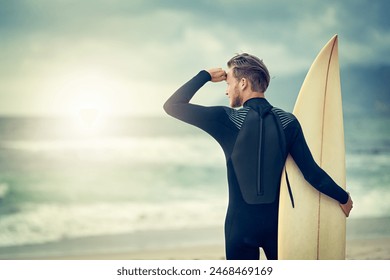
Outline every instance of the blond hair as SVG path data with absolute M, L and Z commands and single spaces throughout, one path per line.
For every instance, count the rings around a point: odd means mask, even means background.
M 235 56 L 228 61 L 227 65 L 229 68 L 233 68 L 233 76 L 238 80 L 245 78 L 249 80 L 251 85 L 251 89 L 256 92 L 265 92 L 270 82 L 270 76 L 267 68 L 261 59 L 255 56 L 246 53 L 242 53 Z

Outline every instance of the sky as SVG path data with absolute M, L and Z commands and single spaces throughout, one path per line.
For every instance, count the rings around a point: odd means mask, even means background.
M 273 1 L 263 0 L 164 1 L 150 0 L 82 0 L 0 0 L 0 115 L 69 115 L 88 109 L 109 115 L 163 115 L 162 104 L 181 85 L 201 70 L 216 67 L 226 67 L 226 61 L 238 52 L 249 52 L 263 59 L 270 71 L 272 77 L 285 77 L 307 71 L 318 52 L 334 34 L 339 34 L 339 54 L 341 67 L 365 65 L 390 65 L 390 21 L 388 17 L 390 1 L 384 0 L 335 0 L 321 1 L 299 0 L 294 1 L 286 0 Z M 225 83 L 207 85 L 196 101 L 206 105 L 227 102 L 224 98 Z

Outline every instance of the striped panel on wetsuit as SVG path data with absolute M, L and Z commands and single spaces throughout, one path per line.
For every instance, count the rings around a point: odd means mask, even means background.
M 288 113 L 284 111 L 281 109 L 273 107 L 272 109 L 279 117 L 282 124 L 283 129 L 285 129 L 291 122 L 295 120 L 295 117 L 290 113 Z
M 226 113 L 227 113 L 229 118 L 235 125 L 238 129 L 241 129 L 243 123 L 246 117 L 249 110 L 249 107 L 244 107 L 242 108 L 237 110 L 233 109 L 227 110 Z M 279 117 L 282 124 L 283 129 L 285 129 L 289 124 L 295 120 L 295 118 L 293 114 L 284 111 L 284 110 L 274 107 L 272 109 L 278 116 Z
M 246 117 L 249 110 L 249 107 L 245 107 L 237 110 L 233 109 L 231 109 L 226 111 L 230 120 L 231 120 L 238 129 L 241 129 L 243 123 Z

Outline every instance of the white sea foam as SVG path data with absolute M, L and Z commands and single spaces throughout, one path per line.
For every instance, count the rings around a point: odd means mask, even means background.
M 91 156 L 99 156 L 104 155 L 104 158 L 118 160 L 131 158 L 133 161 L 148 162 L 182 163 L 195 165 L 197 164 L 208 165 L 223 164 L 224 159 L 222 150 L 216 142 L 212 141 L 207 137 L 197 137 L 180 137 L 175 138 L 169 137 L 155 137 L 117 138 L 88 139 L 68 140 L 42 141 L 2 141 L 0 146 L 6 149 L 14 149 L 28 152 L 50 154 L 73 151 Z
M 0 219 L 0 247 L 8 246 L 43 243 L 71 238 L 128 233 L 144 230 L 183 229 L 211 226 L 222 226 L 226 207 L 222 201 L 187 201 L 181 202 L 153 204 L 139 203 L 105 204 L 77 205 L 64 205 L 52 204 L 26 205 L 22 211 L 8 215 Z
M 351 192 L 354 205 L 350 216 L 351 218 L 374 217 L 388 217 L 390 212 L 390 203 L 389 205 L 390 197 L 390 192 L 385 189 L 383 191 L 379 190 L 369 190 L 366 188 L 359 188 L 359 186 L 356 186 L 350 190 Z
M 224 159 L 222 151 L 216 142 L 207 137 L 189 135 L 173 137 L 138 137 L 42 141 L 2 141 L 0 145 L 3 149 L 12 149 L 11 157 L 6 158 L 16 166 L 25 167 L 26 172 L 12 179 L 12 183 L 0 183 L 0 199 L 7 200 L 13 193 L 17 205 L 0 218 L 0 246 L 5 246 L 44 243 L 68 238 L 127 233 L 144 230 L 192 228 L 211 226 L 223 226 L 226 203 L 226 197 L 221 195 L 220 186 L 226 184 L 221 177 L 212 177 L 209 173 L 215 171 L 212 167 L 224 168 Z M 359 217 L 386 217 L 390 211 L 390 200 L 388 168 L 389 155 L 373 153 L 352 153 L 347 156 L 347 185 L 354 201 L 354 208 L 351 214 L 351 219 Z M 87 169 L 80 169 L 83 173 L 73 172 L 73 155 L 89 159 L 86 166 L 91 166 L 92 173 L 85 173 Z M 129 177 L 126 169 L 129 163 L 136 165 L 143 162 L 162 164 L 173 168 L 157 172 L 153 164 L 140 165 Z M 85 180 L 55 181 L 62 179 L 63 165 L 69 173 L 86 176 Z M 138 202 L 117 203 L 117 201 L 119 194 Z M 47 170 L 45 158 L 55 159 L 51 168 L 54 172 L 50 174 Z M 97 168 L 100 173 L 94 171 L 94 161 L 108 161 L 107 165 Z M 35 196 L 24 195 L 19 198 L 19 193 L 9 191 L 15 186 L 20 193 L 34 193 Z M 118 195 L 106 195 L 115 185 Z M 143 199 L 152 197 L 156 203 L 147 202 Z M 153 182 L 158 186 L 160 192 L 156 193 Z M 38 193 L 45 194 L 34 201 Z M 203 184 L 208 185 L 207 196 Z M 77 198 L 68 202 L 67 198 Z M 88 189 L 87 194 L 81 190 Z M 17 155 L 13 160 L 15 150 Z M 42 160 L 36 162 L 35 158 Z

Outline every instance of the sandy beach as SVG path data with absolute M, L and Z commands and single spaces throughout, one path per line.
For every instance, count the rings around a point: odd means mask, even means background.
M 87 237 L 72 239 L 66 239 L 51 243 L 4 247 L 0 248 L 0 259 L 54 260 L 224 260 L 223 230 L 221 227 L 206 228 L 156 231 L 139 232 L 128 234 Z M 390 218 L 365 218 L 363 219 L 352 219 L 347 222 L 346 260 L 390 260 Z M 261 259 L 266 259 L 263 251 L 261 249 Z
M 96 254 L 88 255 L 70 256 L 55 258 L 56 259 L 90 260 L 224 260 L 224 246 L 210 245 L 208 246 L 199 246 L 175 248 L 160 250 L 149 250 L 111 254 Z M 390 260 L 390 238 L 386 238 L 384 239 L 354 240 L 347 242 L 346 260 Z M 266 258 L 261 250 L 261 260 Z
M 224 247 L 217 245 L 198 245 L 200 246 L 182 247 L 162 249 L 135 251 L 116 253 L 107 253 L 71 255 L 42 258 L 30 258 L 33 259 L 38 259 L 49 260 L 53 259 L 60 260 L 224 260 Z M 348 260 L 390 260 L 390 238 L 386 238 L 380 239 L 357 240 L 347 241 L 346 258 Z M 265 259 L 263 251 L 261 251 L 261 259 Z

